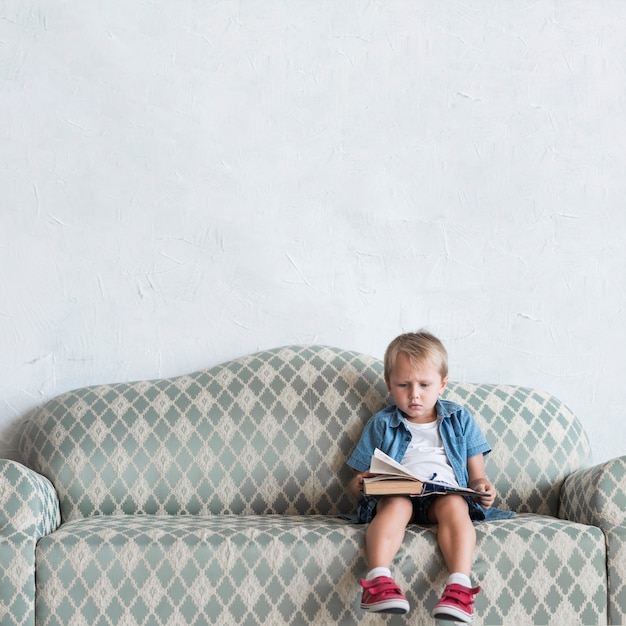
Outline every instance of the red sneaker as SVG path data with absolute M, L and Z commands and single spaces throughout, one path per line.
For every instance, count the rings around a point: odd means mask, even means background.
M 363 589 L 361 604 L 361 609 L 366 611 L 386 613 L 403 614 L 409 611 L 409 604 L 401 590 L 391 578 L 384 576 L 380 576 L 370 580 L 361 580 L 360 582 Z
M 471 588 L 456 584 L 447 585 L 441 598 L 437 603 L 431 613 L 432 617 L 436 617 L 452 619 L 467 623 L 471 623 L 474 618 L 473 603 L 474 605 L 474 596 L 480 591 L 480 587 Z

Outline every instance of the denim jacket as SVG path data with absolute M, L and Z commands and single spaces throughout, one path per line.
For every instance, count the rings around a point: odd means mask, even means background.
M 491 449 L 480 428 L 470 412 L 464 407 L 453 402 L 439 399 L 436 405 L 437 416 L 441 419 L 440 432 L 446 454 L 460 486 L 467 487 L 469 478 L 467 467 L 467 459 L 477 454 L 487 455 Z M 373 415 L 366 424 L 358 444 L 346 463 L 358 472 L 369 470 L 372 454 L 377 447 L 395 460 L 401 462 L 411 440 L 411 434 L 405 424 L 401 412 L 394 404 Z M 470 517 L 475 521 L 510 518 L 515 514 L 510 511 L 504 511 L 491 507 L 486 510 L 471 498 L 466 498 L 470 508 Z M 378 496 L 364 496 L 359 500 L 358 521 L 364 524 L 372 520 Z

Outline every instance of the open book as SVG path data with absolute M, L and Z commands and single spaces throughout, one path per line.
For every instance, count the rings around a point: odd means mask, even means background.
M 367 495 L 398 495 L 425 496 L 435 494 L 441 494 L 456 493 L 473 497 L 488 495 L 484 492 L 478 492 L 474 490 L 430 480 L 419 478 L 376 447 L 372 457 L 369 472 L 372 476 L 365 478 L 363 492 Z

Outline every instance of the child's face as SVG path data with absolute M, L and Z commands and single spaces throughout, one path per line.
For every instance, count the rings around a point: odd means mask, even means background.
M 387 385 L 396 405 L 408 420 L 418 423 L 431 421 L 436 419 L 435 403 L 446 385 L 447 377 L 443 380 L 437 368 L 428 361 L 421 363 L 418 367 L 414 367 L 406 353 L 400 352 L 397 356 L 395 365 L 390 374 Z

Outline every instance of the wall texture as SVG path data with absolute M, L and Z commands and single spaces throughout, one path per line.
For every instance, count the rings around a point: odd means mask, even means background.
M 528 385 L 555 393 L 581 417 L 589 431 L 596 461 L 626 453 L 622 356 L 626 353 L 624 236 L 626 232 L 626 2 L 614 1 L 462 2 L 331 0 L 196 1 L 68 0 L 61 2 L 5 0 L 0 7 L 0 348 L 0 454 L 13 457 L 19 424 L 41 402 L 70 388 L 98 383 L 184 374 L 255 350 L 291 343 L 326 343 L 381 356 L 388 341 L 400 332 L 426 326 L 441 336 L 450 350 L 452 379 Z

